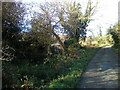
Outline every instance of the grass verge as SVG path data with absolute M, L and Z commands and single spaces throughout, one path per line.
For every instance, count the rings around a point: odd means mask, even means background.
M 70 67 L 69 65 L 69 69 L 65 72 L 67 72 L 67 74 L 57 78 L 57 79 L 52 80 L 49 84 L 44 86 L 44 88 L 75 88 L 79 82 L 80 80 L 80 78 L 86 67 L 89 62 L 93 57 L 95 54 L 100 48 L 96 48 L 92 49 L 89 49 L 85 51 L 84 52 L 82 56 L 82 58 L 77 58 L 79 59 L 74 60 L 74 63 L 73 61 Z

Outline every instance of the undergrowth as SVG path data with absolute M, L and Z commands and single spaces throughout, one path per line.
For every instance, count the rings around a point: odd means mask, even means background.
M 3 61 L 3 87 L 9 88 L 7 87 L 16 88 L 21 88 L 25 87 L 34 88 L 72 88 L 76 87 L 76 86 L 80 80 L 81 75 L 88 63 L 92 58 L 98 50 L 100 48 L 88 48 L 86 49 L 82 49 L 77 51 L 77 54 L 73 55 L 74 54 L 68 54 L 64 53 L 63 55 L 55 55 L 51 58 L 46 58 L 45 62 L 42 64 L 37 64 L 29 62 L 26 60 L 23 62 L 18 63 L 20 64 L 15 64 L 11 62 L 9 62 Z

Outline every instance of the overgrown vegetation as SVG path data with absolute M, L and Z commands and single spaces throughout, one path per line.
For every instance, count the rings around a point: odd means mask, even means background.
M 104 45 L 108 45 L 108 43 L 112 44 L 111 36 L 109 35 L 108 35 L 104 37 L 86 37 L 87 28 L 86 30 L 86 28 L 91 20 L 91 16 L 95 13 L 96 6 L 92 6 L 92 2 L 88 0 L 87 6 L 85 10 L 85 13 L 82 13 L 81 8 L 82 8 L 80 3 L 75 3 L 77 2 L 71 3 L 48 3 L 48 2 L 40 4 L 38 8 L 39 8 L 39 12 L 34 12 L 30 13 L 29 10 L 31 9 L 24 4 L 19 2 L 12 2 L 10 3 L 4 2 L 2 6 L 2 29 L 3 27 L 2 34 L 3 34 L 2 39 L 3 37 L 2 44 L 2 49 L 3 71 L 3 88 L 74 88 L 77 84 L 81 75 L 89 61 L 95 54 L 98 49 L 99 51 L 99 47 Z M 60 32 L 63 36 L 66 35 L 67 39 L 62 40 L 60 36 L 59 35 Z M 26 18 L 26 15 L 31 15 L 31 18 Z
M 108 34 L 111 34 L 114 42 L 113 48 L 118 55 L 120 56 L 120 22 L 117 23 L 117 24 L 112 27 L 111 26 L 108 30 Z
M 6 85 L 3 87 L 23 87 L 40 88 L 74 88 L 77 84 L 81 75 L 89 61 L 94 55 L 98 49 L 92 48 L 93 49 L 87 48 L 89 49 L 82 49 L 77 51 L 78 55 L 78 56 L 73 55 L 73 56 L 66 54 L 61 55 L 59 56 L 55 56 L 51 58 L 46 58 L 44 64 L 36 64 L 28 62 L 29 61 L 18 63 L 20 64 L 12 64 L 14 63 L 4 61 L 3 64 L 3 85 Z

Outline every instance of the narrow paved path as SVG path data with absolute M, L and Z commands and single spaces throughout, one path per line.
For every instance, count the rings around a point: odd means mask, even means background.
M 95 56 L 88 65 L 85 71 L 82 76 L 80 81 L 79 88 L 118 88 L 118 56 L 113 52 L 111 47 L 109 46 L 105 46 L 107 47 L 104 47 L 100 50 L 99 50 Z

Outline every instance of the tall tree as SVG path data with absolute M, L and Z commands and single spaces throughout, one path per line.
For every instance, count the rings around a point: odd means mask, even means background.
M 43 32 L 49 33 L 51 35 L 55 36 L 57 40 L 60 44 L 63 51 L 64 51 L 64 47 L 63 43 L 60 38 L 58 34 L 59 32 L 59 30 L 58 30 L 60 26 L 59 23 L 61 21 L 57 16 L 58 12 L 57 11 L 58 5 L 59 7 L 58 3 L 50 3 L 46 2 L 45 4 L 41 4 L 39 10 L 39 12 L 37 13 L 39 13 L 37 18 L 32 19 L 32 26 L 39 28 L 40 29 L 35 29 L 39 32 L 40 30 L 40 33 L 42 29 Z
M 85 37 L 86 35 L 86 30 L 87 32 L 86 27 L 87 27 L 89 22 L 90 22 L 91 18 L 91 17 L 94 13 L 96 8 L 96 6 L 92 6 L 92 4 L 90 0 L 89 0 L 87 4 L 87 6 L 85 12 L 86 13 L 82 13 L 81 8 L 81 4 L 79 3 L 73 2 L 75 3 L 66 3 L 66 7 L 65 10 L 66 8 L 66 13 L 64 12 L 59 12 L 59 18 L 61 18 L 62 22 L 61 20 L 61 24 L 68 33 L 71 38 L 76 38 L 76 39 L 78 43 L 80 35 L 81 37 Z M 65 16 L 67 17 L 64 17 Z
M 95 9 L 96 8 L 92 7 L 90 0 L 87 5 L 86 12 L 83 14 L 81 11 L 81 7 L 80 3 L 75 3 L 77 2 L 71 3 L 63 3 L 65 4 L 59 3 L 52 3 L 54 2 L 48 3 L 48 2 L 41 4 L 40 5 L 39 11 L 37 15 L 37 18 L 32 19 L 32 25 L 39 27 L 40 30 L 44 30 L 43 31 L 48 33 L 56 37 L 57 41 L 59 42 L 61 46 L 63 51 L 64 51 L 65 48 L 64 45 L 59 36 L 58 33 L 63 30 L 67 32 L 71 38 L 75 38 L 78 43 L 80 35 L 82 37 L 84 37 L 86 34 L 86 26 L 87 28 L 89 21 L 90 23 L 90 17 L 92 16 Z

